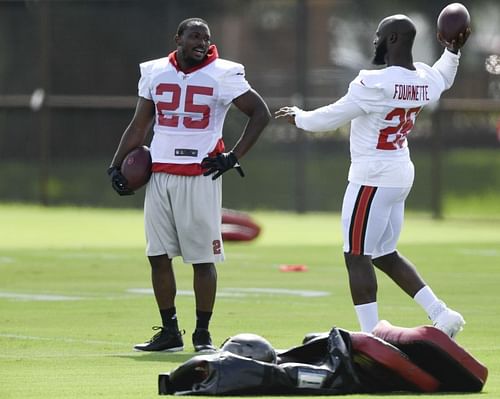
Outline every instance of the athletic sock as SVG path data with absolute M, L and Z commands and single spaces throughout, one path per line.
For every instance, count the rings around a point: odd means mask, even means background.
M 204 329 L 208 329 L 210 320 L 212 315 L 212 312 L 211 312 L 196 310 L 196 328 Z
M 174 327 L 174 328 L 178 329 L 178 323 L 176 313 L 176 307 L 170 307 L 172 308 L 164 309 L 160 309 L 160 313 L 163 327 Z
M 354 306 L 362 332 L 371 333 L 374 328 L 379 321 L 378 316 L 378 306 L 377 302 L 371 302 L 373 303 L 368 303 Z
M 426 285 L 418 291 L 415 295 L 413 299 L 423 308 L 432 321 L 432 315 L 437 313 L 441 310 L 445 308 L 444 304 L 434 293 L 430 287 Z

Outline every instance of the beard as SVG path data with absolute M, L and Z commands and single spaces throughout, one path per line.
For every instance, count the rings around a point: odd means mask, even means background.
M 383 41 L 375 48 L 375 52 L 374 56 L 372 60 L 372 64 L 377 65 L 385 65 L 386 63 L 385 57 L 387 52 L 387 46 L 385 41 Z

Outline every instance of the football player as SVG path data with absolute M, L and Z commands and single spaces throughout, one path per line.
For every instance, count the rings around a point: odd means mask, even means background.
M 146 251 L 151 267 L 153 289 L 163 325 L 152 328 L 158 331 L 148 342 L 134 346 L 137 351 L 180 351 L 185 346 L 178 325 L 175 303 L 176 283 L 171 258 L 182 256 L 184 263 L 192 264 L 196 311 L 196 328 L 192 335 L 192 343 L 196 352 L 214 350 L 209 330 L 216 294 L 217 276 L 215 263 L 224 260 L 224 251 L 221 234 L 221 175 L 234 168 L 243 176 L 239 161 L 253 145 L 271 118 L 267 105 L 255 90 L 247 82 L 243 65 L 220 58 L 216 46 L 211 43 L 210 29 L 206 21 L 199 18 L 190 18 L 180 23 L 175 38 L 177 49 L 166 57 L 145 62 L 140 65 L 141 76 L 138 85 L 138 100 L 134 116 L 124 132 L 108 171 L 114 189 L 121 195 L 132 194 L 119 168 L 124 157 L 130 150 L 143 144 L 149 130 L 153 126 L 153 136 L 151 144 L 152 176 L 146 187 L 144 211 L 147 246 Z M 222 137 L 223 124 L 228 109 L 232 104 L 249 118 L 234 148 L 227 152 Z
M 393 15 L 382 20 L 378 26 L 374 43 L 375 50 L 373 64 L 388 66 L 378 70 L 362 70 L 351 83 L 345 96 L 334 103 L 311 111 L 305 111 L 295 107 L 283 107 L 276 112 L 276 118 L 283 117 L 299 128 L 310 131 L 331 131 L 351 121 L 350 140 L 351 164 L 342 209 L 342 218 L 344 242 L 343 247 L 352 298 L 362 332 L 371 332 L 379 320 L 377 300 L 377 283 L 374 266 L 384 272 L 402 289 L 423 307 L 434 325 L 453 338 L 461 330 L 465 322 L 461 315 L 447 307 L 424 281 L 412 263 L 396 250 L 403 222 L 405 200 L 411 189 L 414 178 L 414 167 L 410 158 L 407 139 L 422 108 L 428 104 L 439 100 L 441 93 L 452 86 L 459 65 L 460 50 L 470 34 L 470 30 L 449 43 L 438 37 L 445 49 L 441 57 L 432 67 L 422 63 L 413 61 L 412 48 L 417 30 L 411 19 L 404 15 Z

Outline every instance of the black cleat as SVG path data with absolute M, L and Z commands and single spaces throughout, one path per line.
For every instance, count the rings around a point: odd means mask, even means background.
M 192 340 L 195 352 L 215 352 L 216 348 L 213 346 L 211 338 L 210 333 L 208 329 L 196 328 L 192 335 Z
M 156 326 L 151 329 L 156 330 L 160 330 L 147 342 L 142 344 L 138 344 L 134 346 L 134 350 L 138 351 L 159 352 L 173 352 L 182 351 L 184 347 L 182 336 L 183 332 L 179 331 L 177 328 L 169 327 L 164 327 Z

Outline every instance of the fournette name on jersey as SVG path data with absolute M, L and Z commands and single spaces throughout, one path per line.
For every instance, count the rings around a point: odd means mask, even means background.
M 395 84 L 394 87 L 393 99 L 415 101 L 430 101 L 428 90 L 429 86 L 427 85 L 398 84 Z

